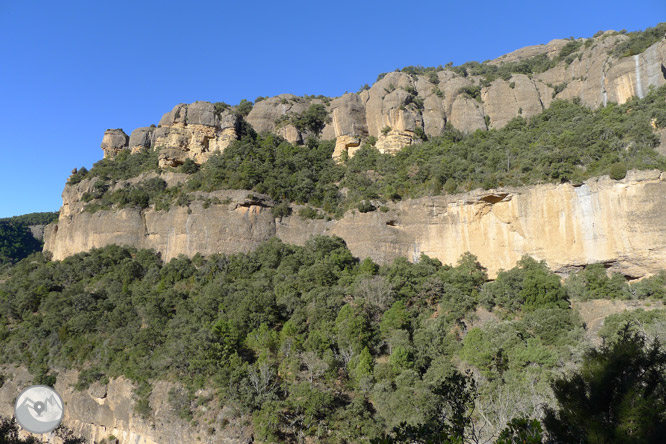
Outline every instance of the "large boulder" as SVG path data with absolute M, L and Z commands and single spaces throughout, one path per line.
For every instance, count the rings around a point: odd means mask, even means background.
M 200 164 L 204 162 L 216 152 L 221 152 L 234 141 L 238 138 L 236 129 L 239 123 L 239 116 L 230 110 L 218 111 L 212 103 L 199 101 L 192 104 L 179 104 L 163 116 L 158 127 L 153 133 L 152 144 L 159 152 L 159 164 L 162 168 L 179 166 L 188 158 Z
M 148 149 L 152 147 L 153 141 L 153 136 L 155 131 L 155 127 L 142 127 L 134 130 L 131 134 L 129 140 L 129 147 L 132 153 L 138 152 L 143 149 Z
M 112 158 L 121 151 L 128 148 L 129 138 L 125 132 L 121 129 L 107 129 L 104 134 L 101 147 L 104 153 L 104 158 Z

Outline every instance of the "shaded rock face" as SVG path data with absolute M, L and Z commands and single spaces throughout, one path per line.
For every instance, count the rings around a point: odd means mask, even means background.
M 176 385 L 161 381 L 155 383 L 148 401 L 154 416 L 145 418 L 136 413 L 134 409 L 135 402 L 134 388 L 131 382 L 123 378 L 112 379 L 106 386 L 95 382 L 86 390 L 78 391 L 73 388 L 79 377 L 77 371 L 59 371 L 55 389 L 61 396 L 65 405 L 63 425 L 72 431 L 76 436 L 84 438 L 86 443 L 101 442 L 113 435 L 120 444 L 175 444 L 199 442 L 208 443 L 244 444 L 252 442 L 252 433 L 249 427 L 241 425 L 241 418 L 235 418 L 223 409 L 210 406 L 203 413 L 201 425 L 194 425 L 179 418 L 174 412 L 169 401 L 169 391 L 174 388 L 179 389 Z M 22 389 L 33 384 L 33 376 L 23 368 L 3 366 L 2 370 L 7 379 L 0 389 L 0 415 L 7 417 L 13 416 L 13 402 Z M 216 425 L 226 422 L 226 427 L 217 429 L 207 426 L 209 422 Z M 52 438 L 48 442 L 62 444 L 62 439 Z M 44 434 L 36 437 L 44 439 Z
M 393 204 L 388 212 L 348 213 L 338 221 L 302 220 L 296 215 L 275 219 L 270 212 L 274 202 L 265 197 L 250 196 L 246 191 L 218 191 L 209 195 L 229 204 L 214 204 L 206 208 L 197 200 L 188 207 L 174 207 L 167 211 L 127 209 L 86 213 L 79 199 L 94 183 L 88 180 L 65 188 L 59 222 L 48 226 L 45 233 L 45 248 L 58 260 L 79 252 L 115 243 L 156 249 L 166 261 L 179 255 L 248 252 L 273 235 L 289 243 L 303 244 L 313 235 L 337 235 L 344 239 L 354 255 L 384 263 L 401 256 L 417 262 L 422 253 L 446 263 L 455 263 L 462 254 L 468 251 L 477 256 L 493 278 L 500 269 L 510 269 L 525 253 L 547 262 L 551 268 L 561 273 L 592 263 L 604 263 L 612 270 L 633 278 L 649 275 L 666 268 L 666 174 L 655 171 L 631 172 L 622 181 L 613 181 L 607 177 L 590 180 L 578 187 L 567 184 L 554 184 L 490 191 L 475 191 L 458 195 L 427 197 Z
M 153 127 L 141 127 L 143 128 L 138 128 L 133 131 L 132 132 L 129 139 L 129 148 L 133 154 L 144 149 L 150 149 L 153 145 L 153 139 L 155 128 Z

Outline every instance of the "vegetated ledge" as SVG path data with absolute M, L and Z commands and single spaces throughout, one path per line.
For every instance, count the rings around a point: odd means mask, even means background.
M 58 260 L 79 252 L 111 244 L 129 245 L 139 248 L 154 248 L 166 261 L 179 255 L 247 252 L 274 235 L 286 242 L 302 245 L 313 235 L 334 235 L 343 238 L 355 256 L 368 257 L 383 264 L 401 255 L 417 262 L 422 253 L 452 264 L 467 250 L 477 256 L 492 278 L 501 269 L 511 268 L 525 254 L 545 260 L 552 269 L 564 273 L 572 267 L 601 262 L 613 263 L 611 270 L 635 278 L 652 274 L 666 267 L 666 174 L 658 170 L 630 170 L 624 179 L 614 180 L 607 176 L 587 180 L 582 185 L 562 184 L 546 184 L 529 187 L 512 187 L 494 190 L 477 190 L 461 194 L 418 198 L 388 204 L 387 211 L 359 212 L 353 209 L 337 220 L 303 219 L 295 214 L 275 217 L 272 210 L 275 203 L 265 196 L 241 190 L 225 190 L 208 193 L 209 205 L 200 200 L 164 211 L 134 208 L 86 213 L 82 202 L 76 199 L 87 185 L 82 183 L 68 190 L 59 222 L 47 227 L 45 247 Z M 252 204 L 256 199 L 261 205 Z

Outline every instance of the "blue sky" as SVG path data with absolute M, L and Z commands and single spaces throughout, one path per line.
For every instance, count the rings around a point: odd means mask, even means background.
M 640 30 L 666 20 L 666 4 L 663 0 L 526 2 L 464 1 L 249 1 L 62 1 L 0 0 L 0 217 L 59 209 L 64 183 L 73 167 L 90 166 L 103 156 L 99 147 L 105 128 L 122 128 L 129 134 L 134 128 L 155 123 L 177 103 L 203 100 L 232 103 L 281 93 L 339 95 L 375 81 L 377 74 L 409 65 L 433 66 L 494 58 L 523 46 L 545 43 L 555 38 L 589 37 L 599 30 Z

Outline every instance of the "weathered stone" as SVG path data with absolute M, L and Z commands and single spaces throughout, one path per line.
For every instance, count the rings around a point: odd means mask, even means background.
M 415 137 L 415 133 L 412 131 L 396 130 L 392 130 L 380 135 L 375 145 L 379 152 L 393 154 L 399 151 L 404 147 L 411 144 Z
M 274 130 L 276 134 L 282 137 L 290 143 L 295 144 L 303 144 L 303 137 L 301 133 L 297 128 L 290 124 L 279 127 Z
M 153 142 L 153 135 L 155 131 L 155 127 L 141 127 L 143 128 L 138 128 L 133 131 L 132 132 L 129 139 L 129 147 L 132 153 L 135 153 L 144 149 L 151 149 Z
M 184 125 L 186 122 L 187 108 L 187 104 L 178 104 L 169 112 L 163 115 L 160 121 L 158 126 L 171 126 L 179 124 L 180 125 Z
M 104 158 L 112 158 L 121 151 L 128 148 L 129 139 L 126 133 L 121 129 L 107 129 L 104 134 L 101 147 L 104 153 Z
M 266 132 L 273 131 L 281 118 L 289 113 L 299 113 L 305 111 L 309 105 L 306 100 L 291 94 L 284 94 L 273 97 L 255 103 L 251 111 L 246 118 L 246 121 L 251 124 L 254 130 L 258 132 Z
M 347 93 L 342 96 L 331 101 L 329 108 L 331 118 L 331 122 L 326 125 L 322 132 L 321 137 L 325 140 L 330 140 L 345 135 L 353 135 L 363 137 L 368 135 L 368 130 L 366 120 L 365 108 L 359 94 Z
M 45 250 L 53 253 L 54 259 L 59 260 L 73 254 L 114 243 L 156 249 L 166 261 L 181 254 L 190 255 L 249 251 L 265 240 L 276 235 L 286 241 L 302 244 L 313 234 L 337 235 L 344 238 L 354 255 L 386 262 L 402 255 L 416 261 L 422 252 L 445 263 L 455 263 L 464 252 L 469 251 L 477 256 L 493 278 L 500 269 L 510 269 L 525 254 L 545 260 L 552 269 L 565 271 L 571 267 L 603 262 L 613 270 L 634 278 L 645 276 L 666 268 L 666 174 L 658 171 L 630 171 L 625 179 L 616 182 L 607 177 L 589 180 L 584 185 L 554 184 L 489 191 L 475 191 L 459 195 L 428 197 L 396 203 L 388 212 L 348 213 L 341 219 L 332 221 L 306 221 L 295 215 L 283 218 L 278 224 L 271 214 L 272 203 L 269 199 L 247 200 L 247 191 L 219 191 L 210 195 L 221 200 L 231 199 L 231 203 L 214 205 L 204 209 L 200 202 L 191 203 L 190 208 L 174 207 L 168 211 L 125 209 L 117 211 L 99 211 L 93 214 L 84 211 L 80 196 L 94 185 L 94 180 L 85 180 L 74 186 L 67 186 L 63 195 L 63 205 L 59 222 L 46 227 Z
M 454 101 L 452 105 L 450 119 L 451 124 L 456 128 L 466 132 L 472 132 L 478 129 L 487 129 L 487 127 L 483 113 L 481 104 L 475 100 L 465 96 L 463 94 L 459 94 Z
M 219 122 L 213 104 L 209 102 L 198 101 L 191 104 L 187 105 L 186 117 L 185 124 L 190 125 L 218 126 Z
M 225 427 L 210 428 L 210 424 L 218 424 L 217 417 L 226 411 L 213 402 L 197 407 L 197 417 L 201 423 L 190 422 L 179 418 L 173 409 L 169 394 L 173 391 L 184 390 L 179 384 L 156 380 L 148 400 L 154 415 L 147 420 L 135 411 L 136 400 L 134 383 L 124 378 L 115 378 L 105 385 L 96 382 L 87 390 L 79 391 L 75 389 L 78 379 L 78 371 L 55 369 L 59 375 L 54 387 L 60 395 L 66 407 L 63 425 L 87 443 L 112 442 L 122 444 L 176 444 L 200 442 L 206 444 L 220 443 L 231 444 L 249 444 L 252 440 L 252 429 L 248 425 L 247 416 L 226 416 Z M 26 387 L 32 385 L 34 377 L 23 367 L 3 366 L 1 370 L 6 379 L 0 389 L 0 415 L 10 418 L 13 414 L 13 404 L 18 393 Z M 64 440 L 57 436 L 36 435 L 37 440 L 46 439 L 51 443 L 62 444 Z M 201 395 L 212 397 L 212 393 L 205 392 Z M 108 440 L 112 434 L 116 440 Z M 24 430 L 21 435 L 28 435 Z
M 498 79 L 493 82 L 489 88 L 485 88 L 482 95 L 484 107 L 484 112 L 490 117 L 490 128 L 499 128 L 503 127 L 512 119 L 519 115 L 527 118 L 537 114 L 543 110 L 543 106 L 541 101 L 539 92 L 534 82 L 525 75 L 515 73 L 509 81 Z M 470 126 L 467 122 L 465 126 Z
M 164 115 L 158 128 L 153 133 L 152 146 L 159 151 L 160 168 L 173 167 L 181 164 L 187 159 L 191 159 L 197 163 L 203 163 L 216 152 L 221 152 L 234 141 L 238 138 L 236 131 L 239 117 L 228 109 L 217 115 L 212 104 L 208 102 L 196 102 L 190 105 L 178 105 L 170 112 Z
M 352 157 L 354 153 L 360 146 L 361 141 L 360 137 L 356 136 L 343 135 L 336 138 L 336 143 L 333 155 L 332 157 L 339 161 L 345 152 L 349 157 Z

